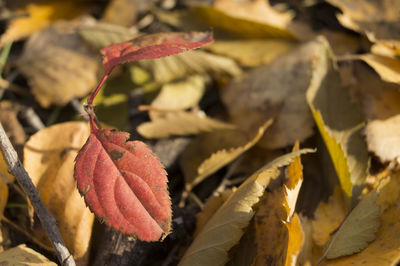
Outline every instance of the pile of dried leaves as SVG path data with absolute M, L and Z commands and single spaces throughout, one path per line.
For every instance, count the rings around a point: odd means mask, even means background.
M 400 30 L 400 1 L 335 0 L 317 1 L 217 0 L 213 1 L 173 0 L 48 1 L 4 0 L 1 4 L 0 15 L 3 33 L 0 37 L 0 120 L 43 201 L 57 222 L 65 243 L 78 265 L 318 265 L 396 265 L 400 260 Z M 133 139 L 144 141 L 160 159 L 168 173 L 169 191 L 172 203 L 172 231 L 162 242 L 145 242 L 114 230 L 95 219 L 78 190 L 74 174 L 75 158 L 91 132 L 82 105 L 103 74 L 101 49 L 111 44 L 127 41 L 144 34 L 164 32 L 208 31 L 211 27 L 214 33 L 214 42 L 199 49 L 158 59 L 143 60 L 117 67 L 94 101 L 95 111 L 104 128 L 113 128 L 131 133 Z M 7 170 L 7 166 L 0 152 L 0 250 L 0 262 L 9 265 L 55 265 L 55 253 L 27 198 Z

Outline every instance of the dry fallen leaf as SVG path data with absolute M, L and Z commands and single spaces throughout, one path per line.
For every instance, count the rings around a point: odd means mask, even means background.
M 364 113 L 367 119 L 367 123 L 365 131 L 368 149 L 376 154 L 382 162 L 386 162 L 394 160 L 400 156 L 400 130 L 399 126 L 400 104 L 400 95 L 398 85 L 382 81 L 376 73 L 365 65 L 361 63 L 354 64 L 352 73 L 353 81 L 351 85 L 361 104 Z
M 10 23 L 5 33 L 1 36 L 0 43 L 0 47 L 2 47 L 7 43 L 15 41 L 29 36 L 39 30 L 48 26 L 54 21 L 64 19 L 71 19 L 87 11 L 88 6 L 77 1 L 70 1 L 66 2 L 62 1 L 43 1 L 40 3 L 28 3 L 25 8 L 18 11 L 17 13 L 21 14 L 28 13 L 29 17 L 24 17 L 13 19 Z
M 375 70 L 380 76 L 384 81 L 400 84 L 400 60 L 397 58 L 392 58 L 384 56 L 373 54 L 367 54 L 365 55 L 361 55 L 360 58 L 370 65 L 370 66 L 374 68 Z
M 2 252 L 0 254 L 0 265 L 23 265 L 36 266 L 34 265 L 41 266 L 56 266 L 57 264 L 49 260 L 45 256 L 27 247 L 24 243 L 18 246 Z
M 275 39 L 267 40 L 244 40 L 239 39 L 235 40 L 217 40 L 212 44 L 206 47 L 206 49 L 218 54 L 224 55 L 236 60 L 242 65 L 248 67 L 253 67 L 268 63 L 277 57 L 283 54 L 291 49 L 295 46 L 295 43 L 290 41 L 284 40 Z
M 217 29 L 219 28 L 241 37 L 258 39 L 263 38 L 280 38 L 292 40 L 296 38 L 293 33 L 286 28 L 292 18 L 292 14 L 289 12 L 279 12 L 275 10 L 270 6 L 268 1 L 261 0 L 247 1 L 243 1 L 239 2 L 227 0 L 218 0 L 211 6 L 205 6 L 204 4 L 190 5 L 191 9 L 188 15 L 189 18 L 200 21 L 208 25 Z
M 104 12 L 101 20 L 108 23 L 127 27 L 132 26 L 136 22 L 137 16 L 137 7 L 138 3 L 136 1 L 126 0 L 111 0 L 108 4 L 106 9 Z
M 400 175 L 398 171 L 391 176 L 389 180 L 381 189 L 377 202 L 381 208 L 382 213 L 380 217 L 381 226 L 377 232 L 375 240 L 368 245 L 364 250 L 356 254 L 337 259 L 324 261 L 325 265 L 333 266 L 362 265 L 374 265 L 387 266 L 396 265 L 400 259 L 399 250 L 400 252 L 400 224 L 398 219 L 400 211 L 399 199 L 400 193 Z
M 395 0 L 373 0 L 369 1 L 357 0 L 350 1 L 340 0 L 328 0 L 328 2 L 336 6 L 342 10 L 343 14 L 337 14 L 337 18 L 344 26 L 359 32 L 365 33 L 372 41 L 377 40 L 400 40 L 400 18 L 397 11 L 400 9 L 400 3 Z
M 304 44 L 288 53 L 277 58 L 274 61 L 267 65 L 259 67 L 253 70 L 242 80 L 233 82 L 222 90 L 221 95 L 223 101 L 234 123 L 245 130 L 253 132 L 265 121 L 274 117 L 274 123 L 260 141 L 258 145 L 269 148 L 281 148 L 292 144 L 298 139 L 302 141 L 313 134 L 313 121 L 304 94 L 310 82 L 312 65 L 314 59 L 321 44 L 317 41 L 313 41 L 308 43 Z
M 314 214 L 314 218 L 311 222 L 312 226 L 312 239 L 318 246 L 322 246 L 326 244 L 329 239 L 331 235 L 340 225 L 346 216 L 345 207 L 343 196 L 342 192 L 339 187 L 336 187 L 333 195 L 331 195 L 327 203 L 322 202 L 319 204 Z
M 197 134 L 203 132 L 207 132 L 217 130 L 227 129 L 234 128 L 234 125 L 217 120 L 206 116 L 202 111 L 194 112 L 185 112 L 181 111 L 179 112 L 169 112 L 165 114 L 165 117 L 156 119 L 158 120 L 143 123 L 137 127 L 137 131 L 146 138 L 165 138 L 174 135 L 186 135 Z
M 336 258 L 357 253 L 364 249 L 369 243 L 375 239 L 375 233 L 378 231 L 380 224 L 379 218 L 381 213 L 380 207 L 376 201 L 379 195 L 376 191 L 372 191 L 361 200 L 357 205 L 349 214 L 338 229 L 332 236 L 324 248 L 324 252 L 323 257 L 330 259 Z
M 267 128 L 271 125 L 272 121 L 267 121 L 264 125 L 259 128 L 256 134 L 249 138 L 243 132 L 236 130 L 223 130 L 214 132 L 200 136 L 189 145 L 182 155 L 180 162 L 186 181 L 185 191 L 190 191 L 195 186 L 201 182 L 206 178 L 232 161 L 256 144 L 262 136 Z
M 259 204 L 254 218 L 255 238 L 254 236 L 257 249 L 255 260 L 255 265 L 296 265 L 297 258 L 304 242 L 304 233 L 298 215 L 294 212 L 297 199 L 303 179 L 302 166 L 299 155 L 289 164 L 287 171 L 287 179 L 284 184 L 271 192 L 264 195 Z M 293 148 L 293 152 L 300 150 L 298 141 Z
M 33 135 L 24 146 L 24 165 L 33 182 L 37 187 L 43 201 L 57 221 L 64 240 L 71 253 L 80 265 L 87 265 L 89 257 L 89 246 L 94 218 L 77 189 L 75 180 L 73 176 L 74 168 L 74 161 L 79 149 L 82 147 L 89 134 L 89 128 L 86 122 L 65 122 L 67 123 L 57 124 L 42 130 Z M 36 230 L 37 233 L 47 240 L 46 233 L 42 230 Z
M 31 84 L 34 96 L 43 107 L 48 107 L 53 104 L 58 105 L 64 105 L 74 98 L 85 96 L 97 83 L 97 72 L 99 68 L 99 64 L 96 55 L 89 49 L 76 32 L 76 25 L 68 22 L 59 22 L 54 24 L 49 28 L 41 31 L 30 37 L 24 48 L 24 52 L 17 62 L 17 66 L 22 73 L 27 76 L 29 84 Z
M 231 248 L 238 243 L 243 233 L 244 228 L 248 225 L 254 214 L 253 206 L 258 203 L 264 192 L 271 180 L 277 178 L 280 172 L 277 168 L 288 164 L 296 157 L 311 151 L 307 149 L 304 149 L 284 155 L 267 164 L 252 175 L 231 195 L 211 218 L 199 233 L 191 245 L 178 265 L 224 265 L 229 261 L 228 253 Z
M 332 53 L 328 44 L 325 39 L 320 38 L 318 42 L 322 44 L 320 47 L 314 64 L 313 77 L 306 94 L 307 100 L 312 111 L 315 121 L 328 149 L 342 188 L 348 197 L 354 196 L 354 200 L 361 192 L 360 186 L 362 186 L 366 176 L 368 164 L 368 156 L 366 144 L 360 132 L 363 120 L 357 106 L 351 102 L 348 88 L 342 85 L 340 81 L 340 76 L 333 61 Z
M 205 91 L 207 77 L 199 75 L 193 75 L 188 77 L 184 80 L 178 82 L 170 83 L 163 85 L 160 92 L 154 100 L 152 101 L 151 106 L 155 111 L 150 111 L 149 114 L 151 120 L 156 120 L 165 115 L 164 112 L 158 112 L 157 109 L 167 111 L 180 111 L 197 106 L 199 102 L 203 96 Z
M 232 189 L 227 189 L 222 192 L 219 196 L 213 196 L 207 199 L 207 200 L 203 208 L 200 212 L 196 214 L 196 228 L 194 234 L 193 232 L 193 237 L 196 237 L 198 234 L 206 224 L 208 221 L 229 197 L 230 195 L 236 191 L 236 187 Z
M 191 74 L 196 74 L 216 73 L 227 74 L 233 76 L 239 76 L 242 74 L 242 70 L 237 65 L 233 59 L 227 57 L 216 55 L 202 51 L 191 51 L 185 53 L 174 55 L 156 60 L 149 60 L 139 61 L 138 64 L 150 72 L 151 72 L 156 82 L 163 84 L 185 77 Z

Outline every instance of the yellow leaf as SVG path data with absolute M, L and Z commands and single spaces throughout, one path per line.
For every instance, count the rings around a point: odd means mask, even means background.
M 151 72 L 156 82 L 163 84 L 182 78 L 189 76 L 187 75 L 196 74 L 216 73 L 227 74 L 233 76 L 239 76 L 242 74 L 242 70 L 237 65 L 233 59 L 227 57 L 216 55 L 202 51 L 191 51 L 166 57 L 155 60 L 142 60 L 137 63 L 142 67 Z
M 75 180 L 73 176 L 74 168 L 74 160 L 79 150 L 83 145 L 89 135 L 89 127 L 87 123 L 83 122 L 66 122 L 49 127 L 35 133 L 25 145 L 24 150 L 24 165 L 34 184 L 36 185 L 44 203 L 58 222 L 61 234 L 74 258 L 81 263 L 87 263 L 89 252 L 89 246 L 94 218 L 77 189 Z M 41 235 L 45 238 L 47 238 L 42 230 Z
M 287 175 L 287 179 L 284 185 L 285 195 L 286 204 L 288 213 L 285 221 L 290 222 L 295 210 L 297 200 L 303 180 L 303 165 L 302 167 L 300 156 L 294 158 L 288 167 Z M 299 142 L 297 141 L 294 146 L 292 150 L 294 152 L 299 150 Z
M 102 21 L 108 22 L 109 23 L 123 26 L 128 27 L 132 26 L 135 22 L 137 18 L 137 11 L 139 4 L 133 1 L 127 0 L 111 0 L 108 4 L 106 9 L 102 17 Z
M 137 127 L 139 133 L 146 138 L 165 138 L 174 135 L 186 135 L 197 134 L 201 132 L 205 132 L 210 131 L 217 130 L 234 128 L 234 125 L 223 122 L 206 116 L 201 112 L 168 112 L 164 118 L 161 118 L 154 121 L 148 122 L 143 123 Z
M 34 3 L 29 4 L 22 10 L 17 11 L 21 14 L 28 13 L 28 17 L 17 18 L 12 20 L 5 33 L 1 36 L 0 43 L 0 47 L 4 47 L 4 44 L 24 38 L 49 25 L 56 20 L 65 19 L 71 19 L 78 16 L 87 10 L 87 5 L 81 3 L 76 1 L 47 1 L 36 4 Z
M 255 236 L 255 240 L 257 251 L 255 261 L 255 265 L 296 265 L 297 257 L 303 245 L 304 239 L 304 233 L 301 226 L 299 218 L 294 212 L 295 205 L 302 182 L 302 167 L 299 155 L 292 158 L 288 168 L 288 178 L 284 185 L 274 190 L 270 193 L 266 193 L 260 202 L 254 218 Z M 299 152 L 299 145 L 297 142 L 293 149 L 293 153 Z
M 25 243 L 0 253 L 0 265 L 23 265 L 36 266 L 34 265 L 41 266 L 56 266 L 57 264 L 49 260 L 41 254 L 25 246 Z
M 183 110 L 197 106 L 203 95 L 205 91 L 206 76 L 194 75 L 190 76 L 183 81 L 173 83 L 165 84 L 158 95 L 151 104 L 151 107 L 158 109 L 171 110 L 172 111 Z M 155 120 L 162 116 L 162 112 L 150 111 L 149 115 L 152 120 Z
M 400 60 L 396 58 L 392 58 L 384 56 L 373 54 L 365 54 L 367 55 L 362 55 L 360 58 L 370 65 L 370 66 L 374 68 L 375 70 L 380 76 L 384 81 L 400 84 Z
M 331 236 L 331 235 L 340 225 L 346 216 L 345 206 L 342 193 L 339 187 L 336 187 L 333 194 L 329 199 L 327 203 L 321 202 L 318 206 L 314 214 L 314 218 L 311 222 L 312 226 L 312 237 L 314 242 L 319 246 L 325 245 Z
M 188 249 L 179 264 L 180 266 L 189 265 L 224 265 L 228 260 L 228 252 L 240 239 L 243 233 L 243 228 L 245 228 L 253 216 L 254 212 L 252 206 L 258 202 L 270 180 L 276 178 L 280 173 L 275 167 L 274 169 L 269 169 L 256 173 L 240 186 L 218 210 L 203 228 Z
M 238 61 L 241 65 L 251 67 L 260 66 L 258 65 L 269 63 L 277 57 L 283 54 L 291 49 L 295 46 L 294 42 L 283 40 L 277 40 L 273 39 L 269 40 L 239 40 L 217 40 L 213 43 L 204 48 L 215 53 L 230 57 Z
M 201 5 L 193 6 L 188 16 L 215 28 L 219 28 L 232 33 L 239 37 L 246 38 L 253 38 L 257 39 L 266 38 L 279 38 L 291 40 L 295 40 L 296 38 L 294 34 L 287 29 L 285 27 L 291 19 L 291 15 L 287 13 L 282 15 L 280 19 L 275 19 L 272 21 L 264 19 L 269 17 L 265 14 L 259 16 L 254 19 L 242 8 L 237 8 L 238 12 L 231 10 L 226 10 L 221 7 L 209 7 Z M 263 5 L 264 1 L 254 1 L 252 2 L 258 5 Z M 269 8 L 270 11 L 275 12 L 270 7 Z M 257 10 L 257 6 L 256 8 L 253 10 Z
M 261 127 L 260 127 L 256 135 L 249 140 L 240 131 L 220 131 L 213 135 L 209 135 L 208 140 L 206 136 L 204 143 L 201 139 L 198 143 L 204 149 L 200 154 L 204 154 L 205 156 L 199 157 L 199 149 L 192 148 L 196 146 L 196 142 L 185 152 L 183 154 L 181 158 L 181 163 L 186 181 L 186 185 L 185 189 L 187 193 L 189 191 L 195 186 L 201 182 L 206 178 L 226 165 L 255 145 L 262 136 L 267 128 L 271 125 L 272 121 L 268 121 Z M 194 152 L 196 156 L 191 156 L 190 152 Z M 214 142 L 218 142 L 218 146 L 213 145 Z M 220 138 L 224 139 L 224 141 L 219 142 Z
M 368 162 L 368 155 L 366 145 L 359 129 L 362 125 L 363 119 L 356 105 L 351 102 L 348 89 L 341 84 L 339 74 L 334 65 L 330 48 L 325 39 L 320 38 L 319 41 L 322 44 L 319 49 L 319 55 L 315 61 L 312 79 L 306 94 L 306 97 L 316 123 L 330 154 L 332 160 L 342 188 L 350 199 L 353 192 L 356 198 L 360 192 L 359 187 L 357 191 L 353 191 L 353 185 L 362 185 L 366 177 Z
M 99 68 L 99 62 L 96 54 L 89 49 L 75 31 L 76 25 L 69 22 L 57 22 L 50 27 L 31 36 L 25 45 L 23 53 L 17 62 L 17 66 L 22 73 L 28 77 L 28 81 L 32 87 L 34 96 L 43 107 L 48 107 L 52 104 L 61 105 L 67 104 L 71 99 L 82 97 L 89 93 L 97 83 L 97 72 Z
M 295 213 L 294 213 L 290 222 L 286 224 L 289 233 L 288 246 L 285 264 L 287 266 L 297 265 L 297 259 L 304 245 L 305 239 L 305 235 L 299 216 Z
M 244 182 L 227 200 L 210 219 L 197 236 L 178 265 L 224 265 L 228 260 L 228 252 L 233 246 L 237 244 L 243 234 L 243 229 L 247 226 L 254 214 L 253 206 L 258 203 L 270 181 L 278 176 L 280 171 L 276 168 L 288 164 L 296 157 L 302 154 L 311 151 L 304 149 L 276 158 L 273 162 L 269 163 L 257 171 Z

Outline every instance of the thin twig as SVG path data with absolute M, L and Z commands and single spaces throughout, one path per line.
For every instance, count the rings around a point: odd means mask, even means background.
M 41 130 L 45 128 L 45 126 L 41 119 L 40 118 L 36 113 L 32 107 L 29 107 L 25 110 L 24 110 L 23 114 L 25 118 L 31 127 L 32 127 L 37 131 Z
M 28 174 L 22 165 L 15 150 L 5 132 L 1 122 L 0 125 L 0 148 L 9 171 L 17 180 L 29 198 L 34 208 L 36 213 L 45 229 L 50 240 L 56 252 L 56 254 L 61 264 L 67 266 L 76 266 L 74 259 L 65 245 L 60 233 L 55 219 L 53 218 L 41 199 L 37 190 Z

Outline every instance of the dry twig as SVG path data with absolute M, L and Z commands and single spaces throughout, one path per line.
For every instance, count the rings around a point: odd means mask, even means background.
M 58 228 L 56 221 L 49 212 L 41 199 L 37 190 L 19 159 L 16 152 L 7 136 L 1 123 L 0 124 L 0 148 L 9 171 L 17 180 L 29 198 L 38 216 L 46 231 L 49 238 L 52 243 L 58 258 L 61 264 L 67 266 L 75 266 L 75 261 L 65 245 Z

